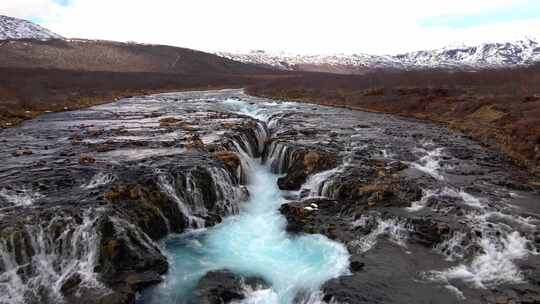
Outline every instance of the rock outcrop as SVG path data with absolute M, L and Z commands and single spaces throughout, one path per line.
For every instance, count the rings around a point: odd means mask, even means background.
M 263 279 L 255 277 L 246 277 L 240 276 L 228 270 L 209 271 L 198 283 L 193 293 L 193 303 L 208 304 L 223 304 L 237 302 L 246 298 L 249 292 L 260 289 L 263 289 L 271 287 Z
M 123 109 L 132 109 L 133 113 L 106 109 L 72 112 L 73 117 L 57 120 L 58 130 L 43 128 L 42 122 L 51 127 L 47 120 L 30 122 L 29 145 L 17 143 L 20 139 L 16 134 L 3 134 L 7 140 L 6 150 L 0 152 L 1 157 L 26 159 L 14 163 L 15 174 L 0 178 L 0 205 L 3 215 L 0 219 L 0 275 L 8 284 L 0 288 L 0 303 L 5 299 L 15 303 L 59 303 L 63 301 L 83 303 L 134 303 L 136 292 L 161 281 L 168 268 L 166 257 L 156 242 L 170 233 L 181 233 L 189 229 L 213 226 L 229 215 L 237 213 L 240 205 L 247 197 L 247 191 L 242 184 L 240 152 L 256 155 L 260 152 L 259 124 L 249 117 L 227 113 L 218 116 L 215 111 L 194 112 L 188 108 L 166 109 L 168 97 L 153 96 L 163 108 L 153 113 L 137 112 L 137 102 L 145 103 L 145 98 L 135 98 Z M 219 136 L 209 137 L 223 124 L 235 125 Z M 140 127 L 129 128 L 133 117 L 147 117 Z M 18 153 L 21 146 L 32 146 L 33 153 Z M 85 125 L 87 120 L 93 120 L 97 125 Z M 3 277 L 12 272 L 14 277 Z

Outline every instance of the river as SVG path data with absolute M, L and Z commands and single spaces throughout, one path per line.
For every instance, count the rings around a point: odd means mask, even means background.
M 540 299 L 540 271 L 539 246 L 540 192 L 530 181 L 532 177 L 500 155 L 442 126 L 394 116 L 252 97 L 238 90 L 174 93 L 130 98 L 80 111 L 47 114 L 0 133 L 4 147 L 0 155 L 0 303 L 180 303 L 190 303 L 202 295 L 201 281 L 210 272 L 227 270 L 243 278 L 260 278 L 259 286 L 240 286 L 234 302 L 251 303 L 463 303 L 519 302 Z

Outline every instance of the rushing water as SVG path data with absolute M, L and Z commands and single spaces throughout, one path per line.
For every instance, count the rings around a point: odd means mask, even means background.
M 261 277 L 272 286 L 270 290 L 264 290 L 248 296 L 246 303 L 291 303 L 297 293 L 315 294 L 324 282 L 347 272 L 349 257 L 347 250 L 344 246 L 321 235 L 308 235 L 292 236 L 285 231 L 286 220 L 278 210 L 284 199 L 277 185 L 278 175 L 272 174 L 269 167 L 251 158 L 239 148 L 240 153 L 248 170 L 250 199 L 241 215 L 228 218 L 219 226 L 205 230 L 170 237 L 165 244 L 171 266 L 166 281 L 144 294 L 141 300 L 145 303 L 184 303 L 189 302 L 191 292 L 203 275 L 212 270 L 228 269 L 240 275 Z M 238 100 L 227 100 L 222 103 L 232 110 L 266 121 L 270 115 L 257 107 Z
M 276 184 L 277 175 L 271 174 L 266 166 L 255 163 L 252 167 L 251 182 L 249 186 L 251 198 L 242 214 L 238 216 L 228 218 L 219 226 L 203 231 L 172 237 L 165 243 L 171 265 L 166 282 L 156 287 L 142 298 L 145 303 L 184 303 L 188 301 L 190 293 L 200 278 L 209 270 L 229 269 L 238 274 L 262 277 L 272 285 L 272 290 L 259 297 L 260 303 L 290 303 L 298 291 L 314 292 L 327 280 L 346 272 L 348 265 L 348 254 L 345 247 L 319 235 L 290 236 L 285 230 L 286 220 L 279 213 L 278 209 L 283 200 L 281 193 Z

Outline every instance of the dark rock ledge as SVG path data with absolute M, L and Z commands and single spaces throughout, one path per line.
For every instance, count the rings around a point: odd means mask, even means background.
M 252 291 L 269 288 L 269 284 L 262 279 L 257 277 L 244 277 L 236 274 L 228 270 L 209 271 L 199 282 L 194 291 L 192 302 L 199 304 L 224 304 L 242 300 L 245 299 L 249 292 Z
M 435 247 L 451 237 L 454 233 L 459 232 L 465 234 L 462 245 L 468 256 L 481 253 L 481 249 L 474 245 L 473 241 L 479 233 L 471 230 L 458 220 L 463 213 L 460 208 L 450 209 L 446 213 L 410 213 L 402 210 L 423 197 L 422 190 L 431 180 L 425 176 L 412 176 L 408 174 L 408 166 L 400 161 L 365 159 L 359 160 L 352 166 L 332 177 L 327 190 L 328 198 L 306 198 L 284 203 L 279 210 L 287 219 L 287 232 L 294 234 L 304 233 L 313 234 L 321 234 L 346 245 L 351 255 L 350 262 L 351 274 L 330 280 L 322 286 L 324 303 L 463 303 L 453 291 L 438 283 L 430 283 L 422 279 L 418 269 L 430 270 L 451 267 L 448 261 L 434 251 Z M 540 285 L 515 285 L 485 290 L 472 288 L 465 284 L 458 285 L 472 300 L 465 303 L 540 303 Z M 368 235 L 376 230 L 380 222 L 392 220 L 402 225 L 407 239 L 407 247 L 401 248 L 383 233 L 374 247 L 367 252 L 359 251 L 354 242 Z M 433 197 L 426 201 L 426 205 L 435 209 L 443 209 L 449 206 L 453 197 Z M 288 170 L 297 170 L 304 165 L 296 163 L 289 166 Z M 358 226 L 353 223 L 364 218 L 364 223 Z M 295 174 L 288 171 L 285 179 Z
M 56 303 L 60 302 L 86 304 L 130 304 L 135 302 L 135 294 L 147 286 L 160 282 L 168 269 L 168 261 L 155 242 L 171 233 L 181 233 L 198 225 L 213 226 L 229 215 L 236 213 L 247 195 L 240 176 L 241 164 L 231 141 L 243 139 L 241 147 L 259 153 L 258 139 L 251 118 L 222 115 L 215 120 L 231 118 L 233 122 L 222 137 L 210 145 L 204 145 L 194 130 L 185 130 L 170 118 L 163 127 L 180 129 L 192 135 L 167 143 L 166 148 L 179 149 L 180 153 L 147 157 L 141 160 L 118 160 L 105 157 L 109 152 L 121 152 L 125 149 L 159 149 L 164 148 L 151 140 L 131 141 L 114 140 L 118 134 L 112 131 L 81 132 L 81 128 L 74 128 L 68 136 L 73 141 L 59 146 L 51 158 L 34 162 L 26 160 L 33 165 L 1 181 L 10 187 L 3 191 L 25 187 L 39 191 L 42 195 L 36 198 L 31 208 L 7 207 L 11 203 L 1 196 L 2 218 L 0 222 L 0 249 L 12 258 L 14 266 L 0 262 L 0 274 L 11 267 L 18 267 L 18 275 L 24 285 L 39 276 L 39 269 L 29 263 L 39 254 L 51 254 L 56 257 L 51 263 L 57 273 L 68 274 L 61 280 L 57 294 L 50 290 L 49 282 L 39 282 L 37 286 L 31 286 L 39 293 L 22 295 L 27 303 Z M 84 261 L 93 264 L 92 269 L 70 271 L 63 265 L 68 261 Z M 86 139 L 99 140 L 103 138 L 113 138 L 106 141 L 107 149 L 82 142 Z M 87 183 L 100 173 L 111 178 L 101 183 L 86 188 Z M 95 273 L 99 286 L 87 285 L 85 275 Z M 44 158 L 39 152 L 26 157 Z M 182 203 L 192 213 L 188 214 L 181 208 Z M 149 126 L 147 132 L 162 132 Z M 44 246 L 36 247 L 42 237 Z M 206 127 L 213 129 L 213 122 Z

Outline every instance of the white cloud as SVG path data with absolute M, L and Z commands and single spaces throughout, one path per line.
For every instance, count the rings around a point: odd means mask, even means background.
M 237 51 L 260 49 L 305 53 L 362 52 L 379 54 L 394 53 L 429 48 L 435 48 L 458 42 L 471 43 L 486 41 L 501 41 L 521 38 L 526 35 L 540 36 L 540 20 L 513 22 L 462 29 L 438 28 L 421 28 L 416 21 L 422 17 L 452 14 L 469 14 L 497 8 L 503 8 L 523 3 L 527 0 L 455 0 L 451 1 L 411 0 L 407 1 L 395 0 L 362 1 L 354 0 L 264 0 L 151 0 L 72 0 L 68 7 L 53 5 L 47 0 L 0 0 L 7 3 L 7 13 L 17 11 L 19 17 L 26 8 L 28 15 L 38 15 L 44 20 L 41 24 L 64 36 L 168 44 L 210 51 L 222 50 Z M 0 13 L 5 10 L 2 3 Z
M 2 2 L 0 5 L 0 14 L 4 14 L 9 16 L 22 18 L 37 17 L 46 17 L 59 6 L 52 0 L 2 0 Z

